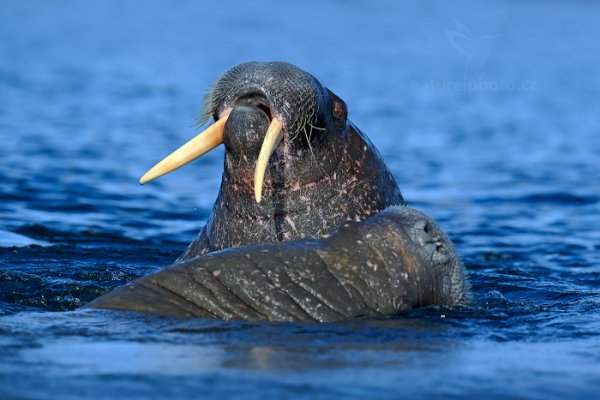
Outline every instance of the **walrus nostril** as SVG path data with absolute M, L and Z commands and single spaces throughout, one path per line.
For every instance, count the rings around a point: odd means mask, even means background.
M 420 219 L 413 220 L 407 231 L 410 237 L 417 245 L 425 247 L 432 251 L 437 251 L 442 252 L 443 243 L 437 231 L 434 223 L 427 219 Z
M 430 227 L 428 221 L 424 219 L 419 219 L 413 223 L 413 228 L 418 236 L 427 236 L 429 232 Z
M 270 121 L 273 119 L 271 109 L 267 105 L 260 103 L 255 106 L 261 110 L 264 111 Z
M 427 222 L 425 222 L 423 229 L 423 231 L 427 234 L 429 234 L 430 230 L 430 224 Z
M 235 101 L 234 106 L 238 106 L 242 105 L 255 107 L 259 109 L 265 113 L 270 121 L 273 119 L 272 111 L 268 101 L 265 96 L 261 93 L 254 92 L 250 92 L 242 95 Z

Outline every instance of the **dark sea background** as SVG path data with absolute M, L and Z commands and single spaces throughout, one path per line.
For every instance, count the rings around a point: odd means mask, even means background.
M 0 7 L 0 399 L 144 398 L 355 399 L 371 398 L 480 399 L 599 399 L 600 395 L 600 1 L 306 1 L 301 3 L 205 1 L 65 1 L 6 0 Z M 220 148 L 192 164 L 142 187 L 136 181 L 148 168 L 198 132 L 194 125 L 206 90 L 222 72 L 242 61 L 288 61 L 313 74 L 348 103 L 350 118 L 371 138 L 392 170 L 408 203 L 432 216 L 451 237 L 470 274 L 475 300 L 472 306 L 455 310 L 428 308 L 393 317 L 332 324 L 278 324 L 173 319 L 76 309 L 111 289 L 170 264 L 205 224 L 219 187 L 224 152 Z

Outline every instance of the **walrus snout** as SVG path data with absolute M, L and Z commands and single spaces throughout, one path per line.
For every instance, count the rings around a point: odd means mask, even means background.
M 211 114 L 216 121 L 228 117 L 237 107 L 250 106 L 264 112 L 270 122 L 269 128 L 266 130 L 257 161 L 253 180 L 256 203 L 261 203 L 264 182 L 270 158 L 282 142 L 285 148 L 282 154 L 301 153 L 311 147 L 311 137 L 326 131 L 331 118 L 331 105 L 330 92 L 326 89 L 311 75 L 288 63 L 276 62 L 263 63 L 250 62 L 237 65 L 220 78 L 207 98 L 204 116 Z
M 448 245 L 449 240 L 444 233 L 432 219 L 426 215 L 414 209 L 407 207 L 402 207 L 397 213 L 403 217 L 399 222 L 403 226 L 403 230 L 413 243 L 415 247 L 420 248 L 421 252 L 425 253 L 425 257 L 436 262 L 441 262 L 446 259 L 451 258 L 448 253 L 452 251 L 452 247 Z
M 233 156 L 227 159 L 243 165 L 245 169 L 249 168 L 253 169 L 260 150 L 266 132 L 271 122 L 267 113 L 263 110 L 254 105 L 246 104 L 235 107 L 230 113 L 224 128 L 223 141 L 227 152 Z
M 388 234 L 393 233 L 403 242 L 404 258 L 407 262 L 407 268 L 411 270 L 410 265 L 416 266 L 414 273 L 414 281 L 422 283 L 427 282 L 427 287 L 421 290 L 429 290 L 435 303 L 454 305 L 470 303 L 471 297 L 470 287 L 466 277 L 465 270 L 449 238 L 439 226 L 427 215 L 413 208 L 405 206 L 389 207 L 372 219 L 376 221 L 381 219 L 386 221 Z

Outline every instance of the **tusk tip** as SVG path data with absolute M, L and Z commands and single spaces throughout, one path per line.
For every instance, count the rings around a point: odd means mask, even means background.
M 254 196 L 256 203 L 260 203 L 262 199 L 262 189 L 261 185 L 255 185 L 254 190 Z
M 142 185 L 143 185 L 149 181 L 153 179 L 146 176 L 148 175 L 146 174 L 144 175 L 139 179 L 139 183 Z

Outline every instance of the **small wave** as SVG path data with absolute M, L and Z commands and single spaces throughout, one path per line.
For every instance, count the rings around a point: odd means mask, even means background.
M 475 203 L 482 204 L 495 204 L 518 203 L 551 204 L 568 205 L 589 205 L 597 203 L 600 201 L 600 197 L 592 195 L 579 195 L 571 193 L 555 192 L 549 193 L 534 193 L 521 196 L 488 196 L 484 198 L 475 199 Z
M 523 197 L 522 200 L 526 202 L 535 203 L 543 203 L 560 204 L 571 205 L 569 204 L 578 205 L 585 205 L 594 204 L 599 201 L 599 197 L 591 195 L 587 196 L 583 195 L 577 195 L 569 193 L 542 193 L 538 194 L 533 194 Z
M 0 230 L 0 247 L 24 247 L 33 245 L 42 246 L 49 246 L 49 243 L 41 240 L 37 240 L 23 235 L 8 231 Z

